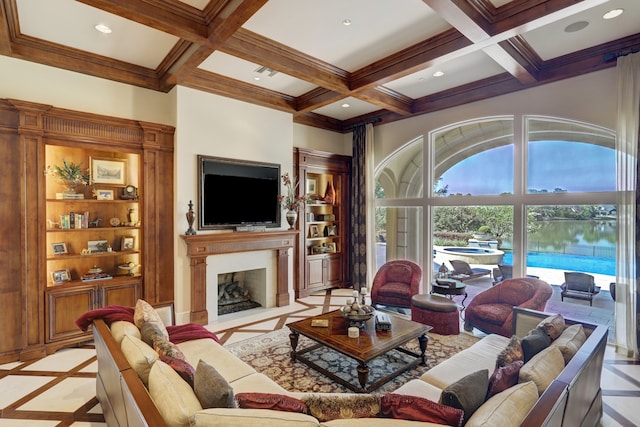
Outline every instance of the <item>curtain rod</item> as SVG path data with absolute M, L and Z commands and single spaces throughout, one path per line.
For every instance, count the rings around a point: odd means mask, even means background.
M 365 125 L 370 123 L 372 124 L 377 123 L 382 121 L 382 119 L 380 118 L 374 118 L 374 119 L 363 121 L 362 122 L 346 126 L 344 129 L 346 131 L 351 130 L 360 125 Z
M 640 47 L 635 47 L 633 48 L 625 49 L 615 52 L 611 52 L 604 54 L 604 61 L 606 62 L 610 62 L 615 60 L 619 57 L 625 56 L 639 52 L 640 52 Z

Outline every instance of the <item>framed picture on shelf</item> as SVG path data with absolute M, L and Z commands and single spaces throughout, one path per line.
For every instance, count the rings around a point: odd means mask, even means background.
M 52 250 L 54 255 L 68 254 L 66 243 L 62 242 L 57 242 L 59 243 L 53 243 L 52 246 Z
M 96 253 L 107 252 L 108 246 L 109 246 L 107 240 L 95 240 L 93 241 L 88 241 L 88 249 L 90 253 Z
M 125 159 L 91 157 L 90 162 L 91 168 L 90 166 L 91 184 L 101 184 L 124 185 L 126 177 L 126 168 L 127 160 Z
M 96 189 L 95 191 L 95 195 L 98 201 L 99 200 L 114 200 L 114 191 L 112 190 L 100 189 Z
M 308 196 L 315 195 L 317 192 L 317 183 L 316 179 L 312 178 L 307 178 L 306 181 L 306 195 Z
M 325 227 L 325 235 L 328 236 L 337 236 L 337 226 L 335 225 L 330 225 Z
M 325 244 L 327 254 L 328 253 L 336 253 L 337 249 L 337 246 L 335 242 L 329 242 Z
M 69 269 L 59 269 L 61 270 L 56 270 L 52 272 L 52 279 L 53 283 L 57 284 L 72 280 L 71 279 L 71 277 Z
M 310 226 L 309 237 L 318 237 L 320 236 L 318 228 L 316 225 L 312 225 Z
M 135 237 L 133 236 L 123 236 L 121 240 L 121 250 L 123 251 L 130 250 L 134 250 L 135 244 Z

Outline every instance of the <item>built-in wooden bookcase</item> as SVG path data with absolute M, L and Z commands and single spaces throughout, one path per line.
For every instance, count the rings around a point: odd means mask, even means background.
M 349 259 L 349 225 L 350 173 L 351 157 L 329 153 L 296 148 L 294 152 L 294 161 L 299 182 L 299 195 L 306 195 L 309 200 L 299 218 L 300 235 L 299 239 L 298 286 L 296 290 L 296 297 L 306 297 L 314 291 L 336 287 L 349 287 L 351 274 Z M 333 197 L 326 198 L 329 192 Z
M 3 255 L 4 268 L 0 270 L 0 296 L 4 306 L 0 313 L 0 334 L 11 339 L 0 340 L 0 363 L 37 358 L 61 348 L 91 339 L 91 333 L 81 331 L 74 321 L 88 310 L 109 305 L 134 305 L 139 297 L 155 304 L 174 301 L 174 242 L 173 127 L 67 110 L 31 102 L 0 99 L 0 155 L 4 162 L 0 175 L 3 181 L 0 214 L 0 251 Z M 91 184 L 78 186 L 74 191 L 82 196 L 62 196 L 66 187 L 47 172 L 47 168 L 63 164 L 63 159 L 91 170 L 94 165 L 117 166 L 102 172 L 102 178 L 92 177 Z M 96 266 L 109 275 L 109 279 L 85 281 L 81 278 Z M 135 187 L 133 193 L 125 193 L 124 188 L 129 185 Z M 72 212 L 75 226 L 69 225 Z M 119 267 L 137 266 L 132 270 Z
M 45 145 L 45 163 L 50 168 L 66 163 L 80 165 L 91 181 L 88 185 L 78 185 L 72 194 L 65 193 L 65 185 L 51 175 L 47 175 L 45 180 L 46 196 L 46 302 L 46 343 L 83 335 L 74 323 L 75 319 L 87 310 L 115 304 L 133 306 L 141 294 L 142 278 L 140 271 L 144 250 L 139 195 L 144 192 L 140 185 L 140 154 L 112 152 L 60 145 L 50 143 Z M 113 173 L 114 178 L 93 182 L 97 167 L 102 164 L 117 166 L 114 170 L 105 173 Z M 134 186 L 133 196 L 127 195 L 123 189 L 127 186 Z M 102 276 L 90 273 L 97 268 L 101 270 Z

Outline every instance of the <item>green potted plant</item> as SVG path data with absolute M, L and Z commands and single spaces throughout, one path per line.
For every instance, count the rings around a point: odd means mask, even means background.
M 65 186 L 65 193 L 75 193 L 75 189 L 80 185 L 85 185 L 89 184 L 89 177 L 88 170 L 82 168 L 82 162 L 76 164 L 72 162 L 68 162 L 64 159 L 62 159 L 63 163 L 62 165 L 47 166 L 46 174 L 54 177 L 59 182 Z

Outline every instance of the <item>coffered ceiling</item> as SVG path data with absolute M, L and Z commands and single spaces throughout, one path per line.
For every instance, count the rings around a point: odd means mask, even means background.
M 180 85 L 292 113 L 295 122 L 341 132 L 360 122 L 386 123 L 615 66 L 615 57 L 640 50 L 640 0 L 210 0 L 0 0 L 0 54 L 165 92 Z M 621 16 L 604 20 L 605 12 L 623 8 Z M 109 35 L 95 30 L 97 24 L 109 26 Z

